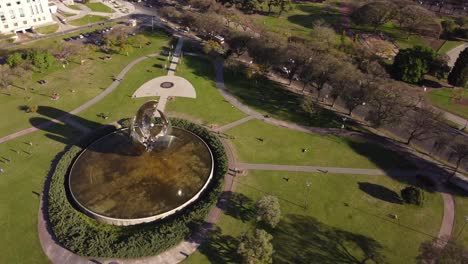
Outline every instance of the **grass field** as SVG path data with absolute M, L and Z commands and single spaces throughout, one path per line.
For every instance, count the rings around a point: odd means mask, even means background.
M 273 12 L 270 16 L 262 15 L 254 15 L 253 19 L 256 26 L 265 30 L 280 33 L 286 36 L 296 36 L 308 39 L 313 27 L 317 20 L 322 19 L 328 24 L 334 27 L 337 32 L 340 32 L 341 25 L 340 20 L 341 15 L 338 9 L 333 8 L 320 4 L 293 4 L 291 10 L 284 12 L 279 17 Z M 274 12 L 277 12 L 274 8 Z
M 274 263 L 364 263 L 363 259 L 369 255 L 380 256 L 385 260 L 377 263 L 414 263 L 420 243 L 437 235 L 442 218 L 443 204 L 439 193 L 425 193 L 426 200 L 423 208 L 401 204 L 397 198 L 400 190 L 407 185 L 384 176 L 343 175 L 289 172 L 249 171 L 248 175 L 236 177 L 236 192 L 232 194 L 230 202 L 211 237 L 198 250 L 183 263 L 240 263 L 236 253 L 239 234 L 253 227 L 253 212 L 252 203 L 268 193 L 279 197 L 282 213 L 282 220 L 275 229 L 270 231 L 273 236 L 274 254 Z M 398 214 L 398 220 L 390 218 L 388 214 Z M 306 187 L 306 181 L 312 182 L 311 187 Z
M 68 8 L 75 10 L 81 10 L 81 8 L 77 5 L 67 5 Z
M 427 93 L 427 97 L 433 105 L 452 113 L 463 117 L 468 119 L 468 105 L 464 105 L 458 104 L 453 102 L 452 97 L 453 89 L 449 88 L 445 88 L 441 89 L 436 89 L 431 91 Z M 468 97 L 468 92 L 464 91 L 463 97 L 466 101 Z
M 258 120 L 253 120 L 226 131 L 226 134 L 236 137 L 232 141 L 236 149 L 239 161 L 250 163 L 297 165 L 322 166 L 362 168 L 385 168 L 410 167 L 410 164 L 396 154 L 386 150 L 379 146 L 357 140 L 350 140 L 330 135 L 322 135 L 305 133 L 271 125 Z M 302 149 L 308 149 L 308 152 L 303 152 Z M 259 141 L 260 137 L 264 141 Z
M 114 13 L 115 11 L 111 8 L 104 4 L 99 2 L 95 2 L 97 3 L 90 3 L 84 4 L 93 11 L 96 12 L 110 13 Z
M 52 25 L 46 26 L 35 29 L 35 30 L 41 34 L 49 34 L 54 33 L 59 29 L 59 25 L 58 24 L 54 24 Z
M 82 66 L 74 62 L 69 64 L 65 69 L 58 66 L 46 72 L 34 74 L 30 80 L 25 79 L 17 83 L 16 87 L 12 87 L 8 94 L 4 90 L 0 95 L 0 110 L 4 113 L 8 113 L 9 118 L 9 122 L 0 122 L 0 137 L 13 133 L 31 126 L 30 118 L 43 118 L 43 116 L 36 114 L 27 114 L 18 108 L 25 105 L 29 105 L 46 106 L 65 111 L 70 111 L 99 94 L 112 83 L 113 76 L 118 74 L 126 65 L 135 59 L 151 53 L 156 53 L 161 51 L 161 47 L 167 44 L 169 40 L 167 36 L 161 33 L 152 34 L 147 33 L 148 39 L 154 43 L 150 46 L 144 46 L 141 49 L 137 48 L 128 56 L 113 54 L 111 60 L 103 60 L 99 58 L 106 55 L 100 52 L 90 54 L 89 58 Z M 49 98 L 54 91 L 60 95 L 60 100 L 54 101 Z M 46 80 L 47 84 L 42 86 L 36 82 L 42 79 Z M 45 43 L 39 42 L 34 42 L 35 47 L 40 47 Z M 56 117 L 55 113 L 49 113 L 49 117 Z M 51 45 L 48 39 L 45 45 Z
M 444 54 L 453 49 L 457 47 L 458 46 L 462 45 L 466 42 L 460 41 L 452 41 L 448 40 L 450 41 L 446 41 L 438 51 L 438 53 L 443 54 Z
M 221 96 L 215 86 L 214 79 L 215 75 L 213 63 L 206 59 L 189 56 L 184 56 L 181 63 L 177 66 L 176 75 L 183 77 L 189 81 L 195 87 L 197 99 L 178 97 L 168 103 L 166 110 L 174 115 L 189 119 L 201 124 L 219 126 L 232 122 L 245 117 L 243 113 L 235 108 Z M 163 64 L 166 62 L 160 62 Z
M 90 15 L 89 15 L 84 16 L 84 17 L 70 21 L 67 23 L 73 26 L 82 26 L 95 23 L 106 20 L 109 18 L 104 16 Z
M 52 137 L 73 139 L 78 137 L 77 132 L 62 125 L 58 125 L 49 129 L 50 132 L 39 131 L 17 139 L 9 141 L 0 145 L 0 167 L 6 171 L 0 175 L 0 231 L 2 235 L 0 242 L 1 251 L 0 258 L 0 263 L 50 263 L 44 254 L 38 239 L 37 222 L 39 206 L 39 195 L 43 189 L 43 183 L 50 168 L 51 162 L 57 154 L 64 149 L 64 145 Z M 27 142 L 33 142 L 32 146 L 28 146 Z M 4 158 L 11 159 L 8 163 Z M 31 156 L 25 152 L 32 152 Z
M 289 121 L 308 126 L 329 127 L 339 127 L 341 124 L 341 119 L 332 112 L 324 109 L 320 114 L 311 115 L 303 110 L 301 104 L 304 97 L 290 91 L 284 86 L 265 77 L 260 77 L 256 80 L 250 80 L 243 73 L 226 70 L 224 78 L 226 86 L 232 94 L 238 98 L 240 102 L 266 115 L 279 119 Z

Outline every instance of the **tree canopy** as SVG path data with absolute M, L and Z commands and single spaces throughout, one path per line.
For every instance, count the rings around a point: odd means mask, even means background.
M 465 87 L 463 88 L 468 88 L 468 48 L 465 48 L 465 50 L 461 52 L 452 70 L 448 76 L 448 82 L 453 85 L 456 86 Z

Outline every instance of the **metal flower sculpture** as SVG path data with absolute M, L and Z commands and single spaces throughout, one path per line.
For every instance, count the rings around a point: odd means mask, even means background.
M 172 126 L 170 122 L 166 117 L 163 112 L 157 109 L 157 101 L 152 100 L 145 103 L 140 107 L 131 123 L 130 132 L 130 138 L 144 146 L 148 152 L 157 149 L 164 149 L 169 147 L 175 137 L 171 135 L 172 131 Z M 161 120 L 161 125 L 156 125 L 156 112 L 159 112 Z

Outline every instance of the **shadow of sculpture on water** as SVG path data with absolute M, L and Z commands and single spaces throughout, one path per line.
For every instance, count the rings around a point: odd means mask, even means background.
M 401 204 L 402 204 L 402 201 L 400 197 L 396 192 L 385 187 L 381 185 L 371 183 L 367 182 L 358 182 L 359 188 L 362 191 L 373 197 L 390 203 Z
M 252 220 L 254 216 L 253 201 L 248 197 L 243 194 L 239 193 L 231 192 L 225 192 L 220 199 L 219 204 L 222 204 L 222 207 L 220 207 L 224 212 L 225 214 L 240 220 L 243 222 L 247 222 Z
M 227 235 L 223 235 L 221 230 L 218 226 L 214 226 L 211 230 L 208 236 L 200 246 L 198 249 L 200 253 L 204 255 L 209 259 L 211 263 L 239 263 L 239 257 L 237 253 L 237 249 L 239 244 L 239 240 L 233 236 Z
M 131 144 L 131 140 L 127 132 L 123 132 L 115 134 L 111 142 L 116 142 L 123 145 L 120 147 L 116 148 L 117 144 L 99 144 L 99 146 L 91 144 L 101 137 L 116 130 L 114 126 L 102 124 L 77 116 L 56 108 L 47 106 L 39 106 L 37 112 L 39 114 L 45 117 L 33 117 L 29 120 L 31 125 L 46 132 L 45 136 L 48 138 L 66 145 L 75 145 L 83 148 L 87 148 L 91 151 L 103 153 L 114 153 L 129 156 L 134 156 L 140 154 L 143 150 L 136 145 Z M 88 129 L 90 133 L 81 132 L 75 127 L 77 126 Z M 50 123 L 54 118 L 64 123 Z M 71 119 L 75 125 L 69 125 Z
M 383 246 L 377 241 L 372 238 L 362 235 L 350 232 L 321 223 L 312 217 L 300 215 L 291 214 L 285 216 L 273 232 L 273 238 L 272 242 L 275 250 L 273 257 L 275 263 L 319 263 L 323 264 L 346 263 L 380 263 L 384 262 L 384 257 L 382 253 Z

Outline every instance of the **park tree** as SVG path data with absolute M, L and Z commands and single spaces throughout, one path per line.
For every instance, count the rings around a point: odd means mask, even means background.
M 392 75 L 395 79 L 404 81 L 409 83 L 416 84 L 420 83 L 423 79 L 425 74 L 426 74 L 430 71 L 430 67 L 436 57 L 435 51 L 429 48 L 424 47 L 420 46 L 416 46 L 413 48 L 411 48 L 400 50 L 396 57 L 392 66 Z
M 7 64 L 11 67 L 9 68 L 13 68 L 17 66 L 23 62 L 24 61 L 23 56 L 24 55 L 20 52 L 13 52 L 7 56 Z
M 437 19 L 434 13 L 423 7 L 419 5 L 411 4 L 406 4 L 397 12 L 396 19 L 399 23 L 401 28 L 405 29 L 408 33 L 407 37 L 409 38 L 411 34 L 429 35 L 433 35 L 438 38 L 441 32 L 442 28 Z M 439 30 L 433 30 L 438 29 Z
M 27 58 L 35 68 L 36 70 L 41 71 L 49 68 L 55 63 L 55 59 L 54 57 L 49 51 L 45 50 L 36 49 L 32 49 L 27 52 Z
M 281 16 L 282 12 L 290 10 L 292 8 L 291 3 L 292 5 L 291 0 L 276 0 L 277 2 L 277 6 L 279 10 L 278 16 Z
M 375 2 L 371 2 L 362 6 L 356 10 L 351 14 L 351 18 L 355 23 L 360 24 L 368 25 L 373 27 L 374 31 L 379 27 L 390 21 L 394 18 L 396 14 L 397 6 L 393 2 L 389 1 L 377 1 Z
M 314 54 L 307 46 L 301 43 L 294 43 L 288 43 L 288 44 L 281 53 L 282 57 L 282 63 L 288 70 L 287 76 L 290 85 L 295 75 L 301 71 L 307 64 L 309 64 Z
M 367 101 L 371 98 L 376 88 L 375 82 L 374 84 L 369 77 L 365 77 L 358 81 L 360 83 L 355 87 L 344 90 L 341 97 L 347 109 L 349 110 L 348 115 L 351 116 L 353 111 L 358 107 L 362 105 L 365 105 Z
M 321 97 L 321 92 L 325 86 L 326 83 L 330 81 L 333 73 L 338 69 L 339 63 L 336 58 L 329 54 L 325 53 L 326 54 L 319 54 L 316 56 L 312 56 L 301 72 L 300 77 L 309 82 L 307 83 L 317 90 L 317 99 Z
M 130 44 L 124 43 L 125 44 L 121 44 L 119 48 L 119 53 L 121 54 L 125 54 L 123 55 L 129 56 L 129 52 L 130 54 L 133 50 L 133 48 Z
M 440 126 L 441 122 L 443 118 L 443 113 L 429 108 L 415 108 L 414 110 L 406 115 L 405 126 L 409 134 L 407 139 L 406 144 L 410 144 L 412 140 L 416 139 L 419 140 L 425 140 L 437 137 L 437 135 L 441 133 Z
M 165 6 L 158 10 L 158 13 L 163 17 L 170 21 L 175 22 L 179 22 L 182 17 L 183 17 L 182 13 L 172 6 Z
M 441 242 L 439 238 L 435 238 L 431 241 L 426 241 L 422 243 L 419 248 L 419 254 L 416 258 L 416 263 L 421 264 L 464 264 L 468 263 L 468 250 L 460 241 L 456 241 L 458 237 L 449 239 L 444 247 L 440 245 Z M 446 237 L 441 239 L 446 240 Z
M 460 54 L 452 70 L 448 76 L 448 81 L 451 85 L 458 86 L 466 88 L 468 88 L 468 48 L 465 48 Z
M 449 144 L 450 157 L 454 159 L 455 161 L 455 166 L 456 164 L 455 170 L 452 176 L 454 176 L 458 170 L 463 161 L 468 159 L 468 141 L 467 141 L 465 136 L 460 136 L 455 138 L 455 140 Z
M 224 49 L 223 48 L 218 42 L 212 40 L 209 40 L 204 44 L 203 49 L 204 53 L 207 54 L 213 55 L 216 54 L 222 54 L 224 53 Z
M 240 237 L 240 243 L 237 251 L 241 258 L 241 263 L 250 264 L 265 264 L 272 263 L 272 255 L 274 251 L 271 241 L 273 237 L 265 231 L 261 229 L 255 229 L 255 230 L 245 233 Z
M 404 89 L 397 89 L 398 85 L 396 82 L 389 82 L 385 81 L 381 82 L 377 89 L 373 92 L 371 98 L 370 96 L 369 105 L 370 107 L 369 114 L 366 118 L 373 126 L 378 127 L 384 125 L 395 124 L 399 122 L 402 118 L 408 109 L 407 105 L 404 101 L 403 96 L 404 92 L 402 90 Z
M 215 13 L 211 12 L 210 13 L 204 14 L 196 14 L 186 17 L 188 18 L 192 17 L 191 18 L 192 21 L 186 23 L 183 25 L 189 26 L 204 34 L 220 34 L 226 29 L 223 25 L 223 21 L 222 17 Z
M 424 201 L 424 191 L 419 188 L 413 186 L 409 186 L 404 188 L 400 191 L 400 195 L 402 199 L 405 203 L 411 204 L 419 206 L 422 206 Z
M 267 195 L 258 200 L 255 204 L 255 210 L 258 222 L 262 222 L 273 228 L 279 223 L 281 217 L 281 213 L 279 201 L 277 197 L 269 195 Z
M 71 58 L 77 54 L 82 47 L 82 44 L 77 44 L 70 42 L 58 42 L 53 48 L 52 52 L 54 56 L 56 59 L 64 64 L 68 64 Z
M 249 53 L 255 62 L 263 67 L 265 71 L 268 71 L 271 67 L 276 66 L 280 66 L 282 62 L 282 57 L 280 53 L 286 45 L 286 39 L 279 35 L 272 32 L 266 32 L 259 38 L 255 38 L 250 41 L 248 45 L 248 49 Z
M 319 50 L 326 51 L 333 47 L 334 44 L 337 36 L 334 30 L 330 26 L 326 24 L 321 20 L 320 20 L 315 23 L 315 24 L 310 34 L 312 39 L 312 43 L 311 46 L 316 49 Z
M 14 75 L 13 71 L 9 66 L 4 64 L 5 65 L 0 65 L 0 88 L 5 89 L 9 89 L 10 87 L 13 83 L 14 79 Z
M 234 53 L 239 57 L 245 53 L 247 51 L 249 43 L 253 38 L 251 34 L 243 32 L 238 32 L 236 31 L 229 35 L 227 41 L 229 44 L 229 46 Z
M 330 82 L 331 86 L 330 97 L 332 100 L 332 108 L 337 100 L 344 93 L 345 89 L 356 89 L 359 87 L 359 83 L 362 75 L 360 71 L 352 64 L 347 62 L 344 62 L 339 64 L 335 72 L 332 73 L 330 77 Z
M 132 39 L 132 43 L 137 46 L 141 49 L 143 45 L 147 43 L 148 42 L 148 38 L 143 35 L 139 34 L 137 35 L 133 38 Z

